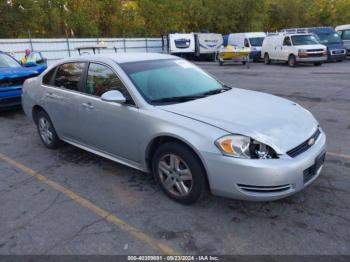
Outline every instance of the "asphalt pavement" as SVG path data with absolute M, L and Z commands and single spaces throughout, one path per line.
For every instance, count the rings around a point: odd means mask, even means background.
M 295 101 L 311 111 L 327 134 L 329 153 L 321 176 L 305 190 L 285 199 L 272 202 L 247 202 L 211 196 L 192 206 L 183 206 L 168 199 L 157 187 L 151 176 L 105 159 L 69 145 L 57 150 L 49 150 L 42 145 L 34 125 L 19 109 L 0 113 L 0 254 L 210 254 L 302 254 L 350 254 L 350 61 L 326 64 L 319 67 L 305 65 L 294 68 L 281 64 L 267 66 L 261 63 L 251 64 L 249 69 L 241 65 L 227 65 L 220 67 L 216 63 L 198 62 L 198 65 L 226 83 L 235 87 L 270 93 Z

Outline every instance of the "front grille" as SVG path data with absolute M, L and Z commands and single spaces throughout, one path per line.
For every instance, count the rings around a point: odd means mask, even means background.
M 251 185 L 239 184 L 237 185 L 241 190 L 246 191 L 252 193 L 266 194 L 269 193 L 279 193 L 290 190 L 292 185 L 288 184 L 276 186 L 259 186 Z
M 325 50 L 321 49 L 309 49 L 311 50 L 307 50 L 307 52 L 322 52 Z
M 307 56 L 310 57 L 320 57 L 324 56 L 323 53 L 308 53 Z
M 21 97 L 19 96 L 15 96 L 17 97 L 4 98 L 0 98 L 0 109 L 3 108 L 11 107 L 13 106 L 17 106 L 21 104 Z
M 34 75 L 32 76 L 21 77 L 13 78 L 7 78 L 0 80 L 0 88 L 5 87 L 9 87 L 14 86 L 23 85 L 24 81 L 29 78 L 34 76 Z
M 318 128 L 312 136 L 304 142 L 296 147 L 288 151 L 287 154 L 291 157 L 295 157 L 302 153 L 306 151 L 316 142 L 318 138 L 321 133 L 320 129 Z M 309 141 L 312 139 L 314 139 L 314 143 L 310 144 Z
M 341 54 L 345 54 L 345 50 L 334 50 L 330 52 L 334 55 Z

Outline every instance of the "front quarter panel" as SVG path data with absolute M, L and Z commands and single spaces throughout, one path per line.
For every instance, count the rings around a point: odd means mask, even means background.
M 221 153 L 214 143 L 216 139 L 228 134 L 227 132 L 215 127 L 202 122 L 185 117 L 159 109 L 156 107 L 152 107 L 147 110 L 140 109 L 139 127 L 140 133 L 140 150 L 143 168 L 148 171 L 146 160 L 149 147 L 156 137 L 167 136 L 175 138 L 186 144 L 195 151 L 206 167 L 203 156 L 203 153 L 221 154 Z
M 38 77 L 27 79 L 24 83 L 22 93 L 22 106 L 25 113 L 28 118 L 32 119 L 32 111 L 34 106 L 37 105 L 44 107 L 42 96 L 43 92 L 43 90 L 40 85 L 40 76 Z

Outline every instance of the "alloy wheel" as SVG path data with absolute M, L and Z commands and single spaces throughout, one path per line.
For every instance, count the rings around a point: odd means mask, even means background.
M 158 166 L 158 171 L 161 182 L 166 190 L 173 195 L 182 197 L 187 196 L 190 192 L 192 188 L 193 184 L 193 179 L 191 171 L 187 164 L 183 159 L 178 156 L 174 154 L 165 154 L 160 160 Z
M 53 139 L 53 133 L 52 128 L 50 123 L 47 119 L 42 117 L 42 118 L 39 119 L 39 125 L 38 123 L 40 135 L 43 140 L 45 143 L 45 144 L 49 145 L 52 143 Z

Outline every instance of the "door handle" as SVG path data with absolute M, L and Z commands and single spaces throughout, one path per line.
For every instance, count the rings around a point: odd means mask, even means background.
M 92 109 L 95 107 L 90 103 L 82 103 L 82 106 L 88 109 Z

